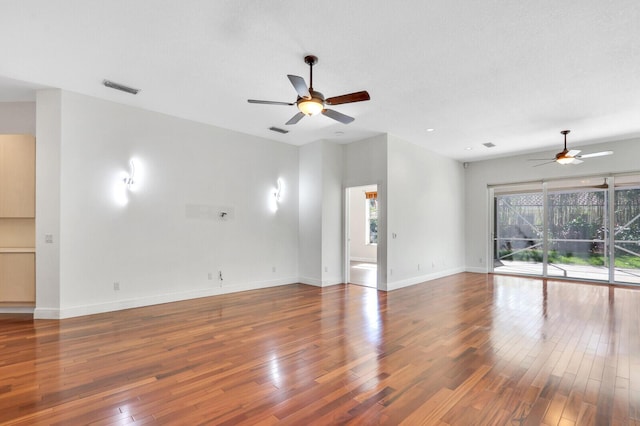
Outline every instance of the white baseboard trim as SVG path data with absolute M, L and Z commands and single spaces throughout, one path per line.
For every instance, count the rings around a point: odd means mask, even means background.
M 323 280 L 323 286 L 331 286 L 341 284 L 344 282 L 342 278 L 338 278 L 337 277 L 326 280 Z
M 434 273 L 410 278 L 403 280 L 392 282 L 387 282 L 387 291 L 391 291 L 402 288 L 414 285 L 455 274 L 465 272 L 465 268 L 461 267 L 459 268 L 454 268 L 441 271 Z
M 59 309 L 53 308 L 35 308 L 34 315 L 34 319 L 61 319 L 102 313 L 141 307 L 218 295 L 265 288 L 298 283 L 297 278 L 284 278 L 274 280 L 251 282 L 243 284 L 232 284 L 203 289 L 181 292 L 169 293 L 145 297 L 127 299 L 95 304 L 67 307 Z
M 58 308 L 41 308 L 35 307 L 33 315 L 34 315 L 34 319 L 60 319 L 60 309 Z
M 357 257 L 352 257 L 351 256 L 350 261 L 362 262 L 373 263 L 377 263 L 377 259 L 375 258 Z
M 303 284 L 321 287 L 323 286 L 322 281 L 315 278 L 305 277 L 300 277 L 297 281 Z
M 333 278 L 325 280 L 319 280 L 315 278 L 304 277 L 300 277 L 298 281 L 299 283 L 320 287 L 325 287 L 340 284 L 344 283 L 343 282 L 342 278 Z

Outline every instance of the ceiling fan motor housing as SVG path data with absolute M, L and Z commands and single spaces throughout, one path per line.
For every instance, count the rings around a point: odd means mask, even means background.
M 309 92 L 311 96 L 311 99 L 306 99 L 298 96 L 297 103 L 298 109 L 304 114 L 310 116 L 315 115 L 321 112 L 324 108 L 324 104 L 325 100 L 323 94 L 319 92 L 310 89 Z

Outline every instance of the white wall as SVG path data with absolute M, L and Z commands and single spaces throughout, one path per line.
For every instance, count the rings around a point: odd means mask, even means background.
M 438 155 L 418 146 L 389 135 L 388 154 L 388 226 L 387 231 L 388 245 L 387 252 L 388 286 L 389 290 L 464 271 L 464 169 L 461 163 Z
M 0 102 L 0 134 L 25 134 L 36 135 L 36 102 Z
M 57 90 L 44 90 L 37 92 L 37 108 L 36 155 L 36 246 L 36 309 L 34 313 L 35 317 L 52 318 L 57 318 L 59 314 L 60 302 L 60 213 L 61 137 L 61 92 Z M 53 238 L 53 243 L 45 243 L 45 234 L 51 234 Z
M 60 207 L 60 233 L 47 226 L 55 226 L 55 212 L 39 212 L 38 239 L 42 233 L 60 234 L 60 299 L 58 317 L 65 317 L 288 283 L 298 282 L 298 148 L 213 127 L 67 92 L 61 93 Z M 130 158 L 137 158 L 136 183 L 126 206 L 114 202 L 114 191 L 122 189 L 122 173 L 128 170 Z M 272 210 L 274 192 L 278 177 L 284 181 L 283 197 L 276 212 Z M 187 217 L 187 207 L 196 205 L 205 206 L 199 217 Z M 57 182 L 39 182 L 39 193 L 46 194 Z M 225 221 L 219 220 L 217 213 L 221 208 L 230 212 Z M 38 252 L 38 263 L 50 261 L 48 254 Z M 38 174 L 47 161 L 39 156 Z M 40 314 L 55 317 L 49 309 Z M 224 280 L 217 280 L 218 271 L 222 271 Z M 114 282 L 119 282 L 120 290 L 114 291 Z
M 611 156 L 586 159 L 581 165 L 561 165 L 554 163 L 533 167 L 537 162 L 527 161 L 533 158 L 553 158 L 559 150 L 470 163 L 466 171 L 465 179 L 466 195 L 465 206 L 467 213 L 465 222 L 466 236 L 466 270 L 476 272 L 485 272 L 489 271 L 488 264 L 492 256 L 489 250 L 489 236 L 490 230 L 488 189 L 486 185 L 523 182 L 535 180 L 597 175 L 640 171 L 640 138 L 593 145 L 584 148 L 583 153 L 587 153 L 611 150 L 615 152 Z
M 342 146 L 328 141 L 318 141 L 300 147 L 300 217 L 299 221 L 300 279 L 302 283 L 319 286 L 325 286 L 343 283 L 342 212 L 342 166 L 343 150 Z
M 323 191 L 322 186 L 323 181 L 322 174 L 322 142 L 316 142 L 299 147 L 299 187 L 300 191 L 299 198 L 299 234 L 298 238 L 299 252 L 299 274 L 301 282 L 322 287 L 322 195 Z
M 343 169 L 343 146 L 327 141 L 322 141 L 323 186 L 322 191 L 322 276 L 323 285 L 332 285 L 344 282 L 343 261 L 344 257 L 343 238 L 344 233 L 343 222 L 343 193 L 342 189 Z
M 349 189 L 349 226 L 350 250 L 349 257 L 351 261 L 358 261 L 375 263 L 377 260 L 377 245 L 367 244 L 366 235 L 366 229 L 368 225 L 366 220 L 367 208 L 366 197 L 365 192 L 376 191 L 376 185 L 374 185 L 359 187 L 353 187 Z

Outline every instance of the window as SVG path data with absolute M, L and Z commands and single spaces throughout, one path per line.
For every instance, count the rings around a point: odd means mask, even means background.
M 497 272 L 640 284 L 640 175 L 628 175 L 567 179 L 508 186 L 497 186 L 493 188 L 493 248 L 494 254 L 493 271 Z
M 365 233 L 366 239 L 365 243 L 370 245 L 378 243 L 378 211 L 377 192 L 366 192 L 366 201 L 366 229 Z

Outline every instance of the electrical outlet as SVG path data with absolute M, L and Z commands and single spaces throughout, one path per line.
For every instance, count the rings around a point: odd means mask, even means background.
M 272 268 L 272 272 L 275 273 L 276 272 L 276 268 L 274 265 Z
M 45 234 L 45 243 L 49 244 L 53 243 L 53 234 Z
M 418 272 L 421 268 L 420 264 L 418 262 L 417 267 Z
M 483 259 L 481 256 L 479 259 L 479 264 L 482 264 L 483 263 Z
M 389 274 L 392 275 L 393 275 L 393 270 L 391 267 L 390 269 L 389 272 L 390 270 Z
M 328 272 L 328 268 L 326 265 L 324 268 L 324 272 Z
M 208 280 L 212 280 L 213 278 L 213 274 L 214 273 L 210 272 L 208 274 Z
M 120 289 L 120 283 L 118 282 L 114 282 L 113 285 L 113 290 L 115 291 L 119 291 Z

